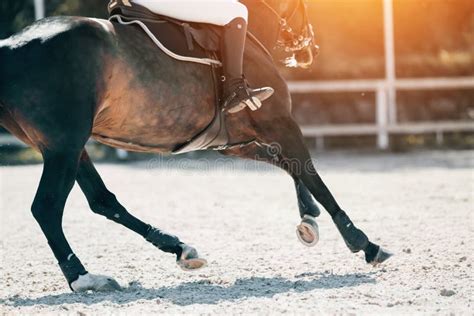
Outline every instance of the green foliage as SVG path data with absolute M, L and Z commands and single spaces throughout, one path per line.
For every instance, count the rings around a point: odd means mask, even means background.
M 16 32 L 20 30 L 29 24 L 34 20 L 34 11 L 33 2 L 28 0 L 0 0 L 0 39 L 5 38 Z
M 107 8 L 108 0 L 83 0 L 79 1 L 75 0 L 49 0 L 48 2 L 47 15 L 72 15 L 93 17 L 100 18 L 107 18 Z

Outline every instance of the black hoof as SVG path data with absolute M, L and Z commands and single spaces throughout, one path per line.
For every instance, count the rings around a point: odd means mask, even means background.
M 182 269 L 186 271 L 190 271 L 199 269 L 204 267 L 207 266 L 207 262 L 204 258 L 199 258 L 199 256 L 196 249 L 192 247 L 186 245 L 182 245 L 182 251 L 181 255 L 177 261 L 178 266 Z
M 375 267 L 386 261 L 388 259 L 394 255 L 381 247 L 379 247 L 379 249 L 376 255 L 373 260 L 367 262 L 370 264 L 374 266 Z

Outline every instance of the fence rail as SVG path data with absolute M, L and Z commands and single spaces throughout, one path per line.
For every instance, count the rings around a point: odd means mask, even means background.
M 304 136 L 320 138 L 316 141 L 320 148 L 324 142 L 321 138 L 328 136 L 377 135 L 377 147 L 383 150 L 389 148 L 389 134 L 405 134 L 436 133 L 438 141 L 442 141 L 442 133 L 458 131 L 474 132 L 474 121 L 413 122 L 409 123 L 398 123 L 396 117 L 397 110 L 396 105 L 389 102 L 389 92 L 393 85 L 395 91 L 412 90 L 470 89 L 474 88 L 474 77 L 459 77 L 455 78 L 432 78 L 398 79 L 393 82 L 385 80 L 358 80 L 336 81 L 293 81 L 288 84 L 290 90 L 293 94 L 302 93 L 353 92 L 375 92 L 375 101 L 376 121 L 372 124 L 354 124 L 315 126 L 302 126 Z
M 467 121 L 439 121 L 437 122 L 406 123 L 397 125 L 387 125 L 387 131 L 392 134 L 412 134 L 435 133 L 442 133 L 448 131 L 454 132 L 459 131 L 474 131 L 474 123 Z M 331 125 L 315 127 L 311 126 L 302 126 L 301 128 L 304 135 L 311 137 L 334 136 L 361 135 L 373 135 L 379 132 L 379 128 L 375 125 L 371 124 L 345 124 L 343 125 Z

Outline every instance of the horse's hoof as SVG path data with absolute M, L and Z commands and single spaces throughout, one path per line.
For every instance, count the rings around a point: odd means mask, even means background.
M 182 269 L 186 271 L 191 271 L 199 269 L 204 267 L 207 266 L 207 262 L 204 258 L 199 258 L 199 256 L 196 249 L 192 247 L 186 245 L 182 245 L 183 249 L 182 253 L 180 257 L 177 261 L 178 266 Z
M 113 278 L 105 276 L 99 275 L 95 275 L 89 273 L 80 276 L 77 280 L 71 283 L 71 287 L 74 292 L 96 291 L 101 292 L 107 292 L 118 291 L 122 289 L 118 282 L 113 279 Z
M 369 262 L 372 266 L 376 267 L 394 255 L 393 254 L 379 246 L 379 249 L 374 259 L 370 262 Z
M 302 219 L 301 224 L 297 226 L 297 231 L 296 229 L 297 236 L 301 243 L 306 246 L 309 247 L 315 246 L 319 240 L 319 229 L 315 217 L 309 215 L 305 215 Z

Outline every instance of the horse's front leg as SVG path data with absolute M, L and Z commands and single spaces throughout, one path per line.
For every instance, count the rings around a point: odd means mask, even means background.
M 67 241 L 62 228 L 62 219 L 65 203 L 71 189 L 72 189 L 76 175 L 80 151 L 62 151 L 58 152 L 46 151 L 43 152 L 44 166 L 42 177 L 32 207 L 32 211 L 33 215 L 40 226 L 72 290 L 85 290 L 92 289 L 102 291 L 116 290 L 120 288 L 117 282 L 110 278 L 103 276 L 94 276 L 93 288 L 83 288 L 84 279 L 90 279 L 92 275 L 88 273 L 77 256 L 73 252 Z
M 177 264 L 184 270 L 192 270 L 204 267 L 207 263 L 205 259 L 199 258 L 197 251 L 192 247 L 182 242 L 178 237 L 174 236 L 143 222 L 129 213 L 118 201 L 113 193 L 108 190 L 90 159 L 86 151 L 84 150 L 80 159 L 76 180 L 84 193 L 88 201 L 92 211 L 126 227 L 142 236 L 149 242 L 161 250 L 165 252 L 176 254 L 177 258 Z

